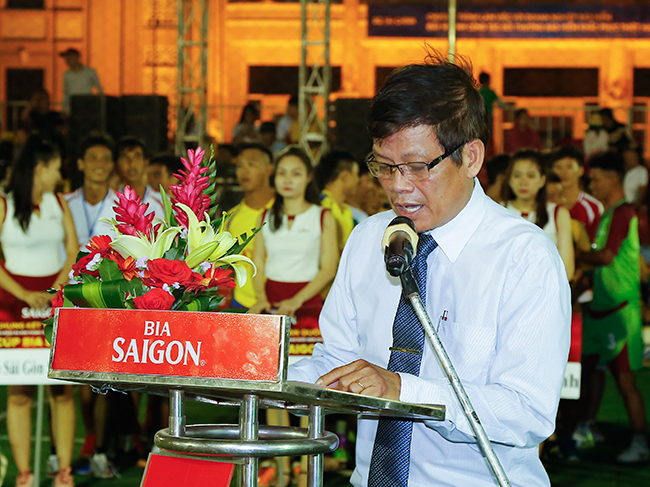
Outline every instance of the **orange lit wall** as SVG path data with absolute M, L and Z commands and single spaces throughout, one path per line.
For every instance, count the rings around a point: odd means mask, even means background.
M 45 69 L 46 86 L 55 102 L 61 99 L 61 78 L 66 65 L 56 54 L 68 46 L 82 50 L 82 61 L 97 69 L 106 94 L 160 94 L 168 96 L 174 104 L 176 75 L 176 0 L 46 0 L 46 11 L 0 10 L 0 103 L 5 97 L 5 69 L 15 67 L 39 67 Z M 249 95 L 247 85 L 248 65 L 298 65 L 300 60 L 300 7 L 298 3 L 229 3 L 224 0 L 211 0 L 210 8 L 208 97 L 210 108 L 209 131 L 220 140 L 228 140 L 241 108 L 249 99 L 260 99 L 263 107 L 263 118 L 268 119 L 286 104 L 287 96 Z M 502 70 L 507 67 L 597 67 L 600 71 L 600 95 L 594 99 L 518 99 L 516 104 L 531 107 L 574 106 L 578 108 L 589 102 L 624 108 L 646 100 L 632 100 L 632 74 L 635 67 L 650 67 L 650 40 L 638 39 L 538 39 L 461 39 L 457 43 L 458 53 L 471 57 L 476 72 L 491 72 L 493 89 L 499 93 L 502 85 Z M 331 5 L 331 64 L 342 67 L 342 90 L 336 97 L 372 97 L 375 85 L 375 67 L 399 65 L 423 60 L 425 42 L 446 52 L 446 39 L 405 38 L 367 38 L 367 6 L 355 0 L 344 0 L 343 4 Z M 578 114 L 574 136 L 581 137 L 582 125 Z M 620 120 L 626 120 L 628 114 L 624 110 L 619 112 Z

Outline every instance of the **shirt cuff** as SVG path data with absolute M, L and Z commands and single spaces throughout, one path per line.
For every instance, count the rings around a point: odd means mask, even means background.
M 407 373 L 398 372 L 401 378 L 400 401 L 405 402 L 421 404 L 436 404 L 439 402 L 440 394 L 439 386 L 432 382 Z

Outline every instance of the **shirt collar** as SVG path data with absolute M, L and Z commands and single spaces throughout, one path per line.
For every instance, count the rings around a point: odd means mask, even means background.
M 436 241 L 448 258 L 452 263 L 456 260 L 472 235 L 478 227 L 486 211 L 488 202 L 488 198 L 485 194 L 477 178 L 474 178 L 474 187 L 470 199 L 463 209 L 449 222 L 428 232 Z

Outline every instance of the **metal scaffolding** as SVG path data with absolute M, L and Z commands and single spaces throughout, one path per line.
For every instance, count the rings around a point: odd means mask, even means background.
M 327 137 L 329 122 L 329 99 L 331 79 L 330 58 L 330 0 L 301 0 L 301 62 L 299 72 L 299 110 L 300 144 L 305 151 L 312 157 L 312 162 L 317 163 L 320 159 L 321 155 L 327 151 Z
M 177 154 L 182 155 L 187 150 L 187 142 L 195 146 L 202 143 L 206 139 L 207 116 L 207 62 L 208 16 L 208 0 L 176 0 L 177 10 L 177 89 L 176 98 L 177 116 L 176 139 L 175 149 Z

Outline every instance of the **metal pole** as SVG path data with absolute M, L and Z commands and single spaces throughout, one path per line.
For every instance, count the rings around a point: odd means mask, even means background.
M 254 441 L 258 440 L 259 434 L 259 421 L 258 417 L 259 399 L 257 395 L 248 394 L 243 396 L 242 402 L 240 408 L 240 439 L 244 441 Z M 258 471 L 259 457 L 247 457 L 242 467 L 242 483 L 243 487 L 257 487 L 258 483 Z
M 39 485 L 40 480 L 42 440 L 43 432 L 43 414 L 44 406 L 43 408 L 44 394 L 44 385 L 37 385 L 37 400 L 36 427 L 35 438 L 34 461 L 34 485 Z
M 479 446 L 500 486 L 505 487 L 511 486 L 506 474 L 495 452 L 475 410 L 474 409 L 437 333 L 431 322 L 427 312 L 418 293 L 414 292 L 407 295 L 416 315 L 426 334 L 427 338 L 435 353 L 444 371 L 471 426 Z M 404 288 L 405 275 L 412 272 L 408 270 L 400 276 Z
M 308 487 L 322 487 L 324 479 L 323 475 L 324 465 L 324 455 L 321 454 L 309 456 L 308 465 Z M 324 428 L 324 415 L 322 406 L 314 405 L 310 407 L 310 420 L 308 430 L 309 434 L 309 438 L 320 438 L 323 436 Z
M 180 390 L 170 390 L 170 405 L 169 428 L 170 434 L 177 437 L 185 436 L 186 419 L 184 413 L 184 406 L 183 402 L 184 396 L 184 392 Z
M 454 57 L 456 53 L 456 21 L 457 11 L 456 0 L 448 0 L 448 57 L 449 61 L 453 61 Z

